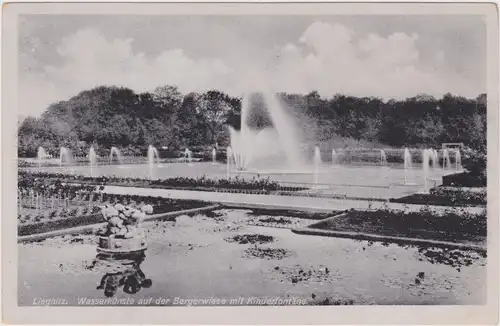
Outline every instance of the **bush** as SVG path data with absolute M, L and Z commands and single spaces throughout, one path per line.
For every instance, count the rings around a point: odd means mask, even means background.
M 465 148 L 462 152 L 462 165 L 471 175 L 486 179 L 487 169 L 487 158 L 486 151 L 479 150 L 475 150 L 470 148 Z

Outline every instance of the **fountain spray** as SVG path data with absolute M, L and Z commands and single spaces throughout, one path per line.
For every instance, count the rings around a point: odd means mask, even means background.
M 44 148 L 40 146 L 39 148 L 38 146 L 37 155 L 38 165 L 40 168 L 44 159 L 45 161 L 46 156 L 47 156 L 46 152 Z
M 230 146 L 228 146 L 226 150 L 226 157 L 227 155 L 226 162 L 226 177 L 229 178 L 230 176 L 230 169 L 231 161 L 233 154 L 232 150 Z
M 120 151 L 117 147 L 112 147 L 110 151 L 110 155 L 109 160 L 110 160 L 110 164 L 112 164 L 114 154 L 115 155 L 116 155 L 119 165 L 122 165 L 123 163 L 123 159 L 122 155 Z
M 313 160 L 315 172 L 314 170 L 314 182 L 317 187 L 319 180 L 319 168 L 321 164 L 321 154 L 320 150 L 318 146 L 316 146 L 314 150 L 314 155 Z
M 93 146 L 91 146 L 89 150 L 89 155 L 90 173 L 91 177 L 93 177 L 93 167 L 97 165 L 97 156 L 95 150 Z
M 408 148 L 405 148 L 404 153 L 404 165 L 405 179 L 404 181 L 406 185 L 412 184 L 412 182 L 408 182 L 413 178 L 411 178 L 412 170 L 412 159 L 411 154 Z
M 156 163 L 159 163 L 159 155 L 158 151 L 154 146 L 150 145 L 148 146 L 147 155 L 149 170 L 149 174 L 150 180 L 153 180 L 154 178 L 154 172 L 155 158 L 157 159 Z

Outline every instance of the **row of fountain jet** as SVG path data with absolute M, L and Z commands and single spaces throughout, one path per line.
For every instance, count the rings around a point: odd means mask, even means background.
M 160 158 L 158 150 L 153 146 L 149 144 L 147 152 L 147 159 L 149 167 L 149 174 L 151 179 L 154 178 L 154 169 L 155 165 L 160 166 Z M 65 164 L 70 166 L 73 162 L 73 158 L 69 149 L 65 147 L 60 148 L 59 164 L 61 168 Z M 112 164 L 115 157 L 116 157 L 116 161 L 119 165 L 123 165 L 125 163 L 124 158 L 120 150 L 116 147 L 111 147 L 108 164 Z M 93 170 L 98 164 L 98 156 L 94 148 L 91 145 L 87 157 L 90 169 L 90 175 L 93 176 Z M 48 157 L 47 153 L 43 147 L 38 147 L 37 157 L 39 168 L 43 164 Z M 186 148 L 184 152 L 184 158 L 186 162 L 191 163 L 192 161 L 192 151 Z M 216 163 L 216 149 L 213 147 L 212 156 L 213 163 Z
M 438 167 L 439 163 L 439 155 L 436 149 L 424 149 L 422 152 L 422 162 L 425 167 L 431 165 L 434 169 Z M 160 159 L 157 148 L 149 144 L 147 154 L 148 162 L 155 163 L 159 163 Z M 61 167 L 64 163 L 71 164 L 72 160 L 71 152 L 65 147 L 61 147 L 59 160 Z M 116 161 L 120 164 L 124 164 L 124 160 L 120 150 L 116 147 L 110 148 L 109 163 L 113 163 L 113 158 L 116 157 Z M 451 169 L 451 163 L 449 149 L 443 149 L 443 169 Z M 88 157 L 89 162 L 91 166 L 96 166 L 98 156 L 94 148 L 90 147 Z M 412 168 L 412 157 L 408 148 L 404 149 L 404 166 L 407 168 Z M 37 156 L 38 162 L 40 166 L 48 156 L 44 148 L 39 146 Z M 313 161 L 317 166 L 322 164 L 320 149 L 317 145 L 315 148 Z M 382 148 L 380 151 L 380 166 L 387 166 L 387 157 L 385 152 Z M 460 151 L 455 149 L 455 160 L 456 168 L 460 169 L 461 160 Z M 186 147 L 184 154 L 186 161 L 192 162 L 192 152 Z M 227 147 L 227 154 L 228 160 L 233 160 L 233 153 L 231 147 Z M 332 164 L 336 163 L 338 155 L 334 148 L 332 151 Z M 215 163 L 217 153 L 215 148 L 212 149 L 212 158 Z
M 436 149 L 424 149 L 422 152 L 422 167 L 424 172 L 426 184 L 429 173 L 429 168 L 437 169 L 439 165 L 439 155 Z M 154 146 L 150 145 L 147 152 L 147 159 L 149 166 L 150 179 L 154 177 L 154 170 L 155 164 L 159 167 L 160 159 L 158 151 Z M 408 148 L 404 149 L 404 157 L 405 183 L 411 183 L 412 176 L 413 162 L 411 154 Z M 313 161 L 315 169 L 315 183 L 318 183 L 319 168 L 322 164 L 320 148 L 316 146 L 314 152 Z M 61 167 L 65 164 L 72 164 L 72 157 L 69 149 L 61 146 L 59 161 Z M 111 147 L 109 158 L 109 163 L 113 162 L 115 156 L 119 165 L 124 164 L 124 158 L 120 151 L 117 147 Z M 237 160 L 230 146 L 227 149 L 227 176 L 230 175 L 232 161 L 235 165 L 239 169 Z M 90 146 L 88 157 L 91 175 L 93 175 L 93 168 L 97 166 L 97 160 L 98 156 L 94 148 Z M 449 149 L 443 149 L 443 169 L 448 170 L 452 169 Z M 38 163 L 40 167 L 47 157 L 47 154 L 43 147 L 39 147 L 37 155 Z M 380 151 L 380 166 L 388 166 L 387 157 L 385 152 L 382 148 Z M 461 159 L 459 150 L 455 150 L 455 162 L 456 170 L 461 170 Z M 192 162 L 192 153 L 187 147 L 184 153 L 184 157 L 187 163 Z M 332 148 L 332 162 L 334 165 L 337 161 L 337 152 Z M 216 162 L 217 151 L 213 147 L 212 154 L 213 163 Z
M 69 165 L 73 163 L 73 158 L 69 149 L 65 147 L 60 147 L 59 163 L 61 167 L 65 164 Z M 116 162 L 121 165 L 125 163 L 123 156 L 120 150 L 116 147 L 112 147 L 110 150 L 109 160 L 108 163 L 112 163 L 114 158 L 116 158 Z M 148 148 L 147 154 L 148 162 L 153 163 L 159 163 L 160 159 L 158 151 L 154 146 L 150 145 Z M 40 168 L 49 156 L 43 147 L 39 147 L 37 154 L 37 161 Z M 90 147 L 87 157 L 90 166 L 97 166 L 97 162 L 98 156 L 94 148 Z M 187 162 L 192 162 L 192 151 L 186 148 L 184 152 L 184 156 Z M 212 152 L 214 162 L 216 158 L 216 152 L 215 147 Z
M 422 152 L 422 163 L 424 167 L 432 166 L 433 169 L 437 169 L 439 165 L 439 155 L 437 150 L 433 149 L 424 149 Z M 452 169 L 452 166 L 450 158 L 450 151 L 446 147 L 443 151 L 443 169 L 447 170 Z M 237 155 L 233 155 L 232 147 L 227 147 L 227 158 L 228 162 L 233 160 L 237 169 L 243 169 L 243 166 L 239 162 Z M 413 160 L 410 152 L 408 148 L 405 148 L 404 153 L 404 165 L 405 169 L 411 169 L 413 165 Z M 314 151 L 313 162 L 315 166 L 320 166 L 323 164 L 319 147 L 317 145 Z M 388 166 L 387 156 L 384 150 L 380 149 L 380 166 Z M 461 169 L 461 155 L 459 150 L 455 150 L 455 163 L 457 171 Z M 337 158 L 339 154 L 332 148 L 331 158 L 332 164 L 336 164 L 338 160 Z
M 437 149 L 422 149 L 422 168 L 424 172 L 424 188 L 427 189 L 427 184 L 429 177 L 429 169 L 431 166 L 433 170 L 437 170 L 439 167 L 439 155 Z M 405 184 L 413 184 L 413 160 L 409 149 L 405 148 L 403 156 L 404 161 L 405 179 Z M 315 167 L 315 183 L 318 183 L 318 170 L 321 163 L 321 155 L 319 147 L 316 146 L 313 160 Z M 443 149 L 443 162 L 442 166 L 443 170 L 451 170 L 452 166 L 450 158 L 450 152 L 448 148 Z M 462 169 L 461 162 L 461 152 L 457 149 L 455 151 L 455 168 L 458 172 Z M 382 148 L 380 151 L 380 166 L 388 166 L 387 157 L 385 152 Z M 333 148 L 332 151 L 332 164 L 336 164 L 337 153 Z
M 439 169 L 439 154 L 437 149 L 422 149 L 422 168 L 424 172 L 424 184 L 426 190 L 429 177 L 429 168 L 431 168 L 435 171 Z M 414 184 L 413 159 L 409 149 L 405 147 L 403 156 L 405 177 L 405 184 L 410 185 Z M 317 145 L 314 150 L 313 160 L 314 172 L 314 183 L 318 184 L 319 180 L 320 168 L 323 164 L 320 149 Z M 230 146 L 227 149 L 227 176 L 230 177 L 231 166 L 232 162 L 238 170 L 244 169 L 244 165 L 239 164 L 238 155 L 235 155 Z M 452 170 L 453 168 L 451 162 L 449 149 L 445 148 L 442 155 L 443 160 L 442 167 L 443 170 Z M 455 168 L 458 172 L 462 169 L 461 162 L 461 153 L 457 148 L 455 151 Z M 384 167 L 388 165 L 387 156 L 384 150 L 380 149 L 380 166 Z M 339 154 L 332 148 L 332 164 L 334 165 L 338 162 L 337 157 Z
M 423 149 L 422 152 L 422 165 L 432 166 L 435 170 L 439 165 L 439 155 L 436 149 Z M 450 157 L 450 152 L 447 148 L 443 150 L 443 169 L 451 169 L 452 167 Z M 408 148 L 405 148 L 404 153 L 404 166 L 408 168 L 412 168 L 413 160 L 410 152 Z M 315 163 L 320 165 L 322 163 L 320 150 L 318 146 L 316 146 L 313 160 Z M 380 151 L 380 166 L 387 166 L 387 156 L 384 150 L 382 148 Z M 459 150 L 455 150 L 455 154 L 456 170 L 460 169 L 461 161 L 461 155 Z M 336 164 L 338 155 L 334 148 L 332 151 L 332 164 Z

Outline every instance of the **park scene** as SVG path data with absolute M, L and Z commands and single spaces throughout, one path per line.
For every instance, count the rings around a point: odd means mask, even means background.
M 238 305 L 476 305 L 486 302 L 487 238 L 487 95 L 463 96 L 447 92 L 437 96 L 418 93 L 400 99 L 311 91 L 289 92 L 256 73 L 245 79 L 237 96 L 212 86 L 202 91 L 184 91 L 175 83 L 155 85 L 154 90 L 141 92 L 121 84 L 97 84 L 47 105 L 39 116 L 25 116 L 18 124 L 17 230 L 19 259 L 18 296 L 20 305 Z M 57 301 L 35 302 L 41 298 L 61 298 Z

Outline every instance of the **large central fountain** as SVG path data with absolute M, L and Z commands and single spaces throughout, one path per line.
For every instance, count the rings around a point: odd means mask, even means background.
M 259 170 L 262 174 L 278 168 L 282 172 L 304 172 L 305 164 L 300 152 L 300 144 L 296 133 L 297 129 L 292 118 L 285 110 L 276 95 L 270 92 L 262 92 L 263 100 L 267 107 L 268 113 L 272 126 L 259 130 L 250 128 L 251 94 L 245 94 L 242 99 L 241 118 L 241 129 L 238 131 L 229 125 L 231 147 L 233 159 L 237 170 L 243 171 L 247 170 Z

